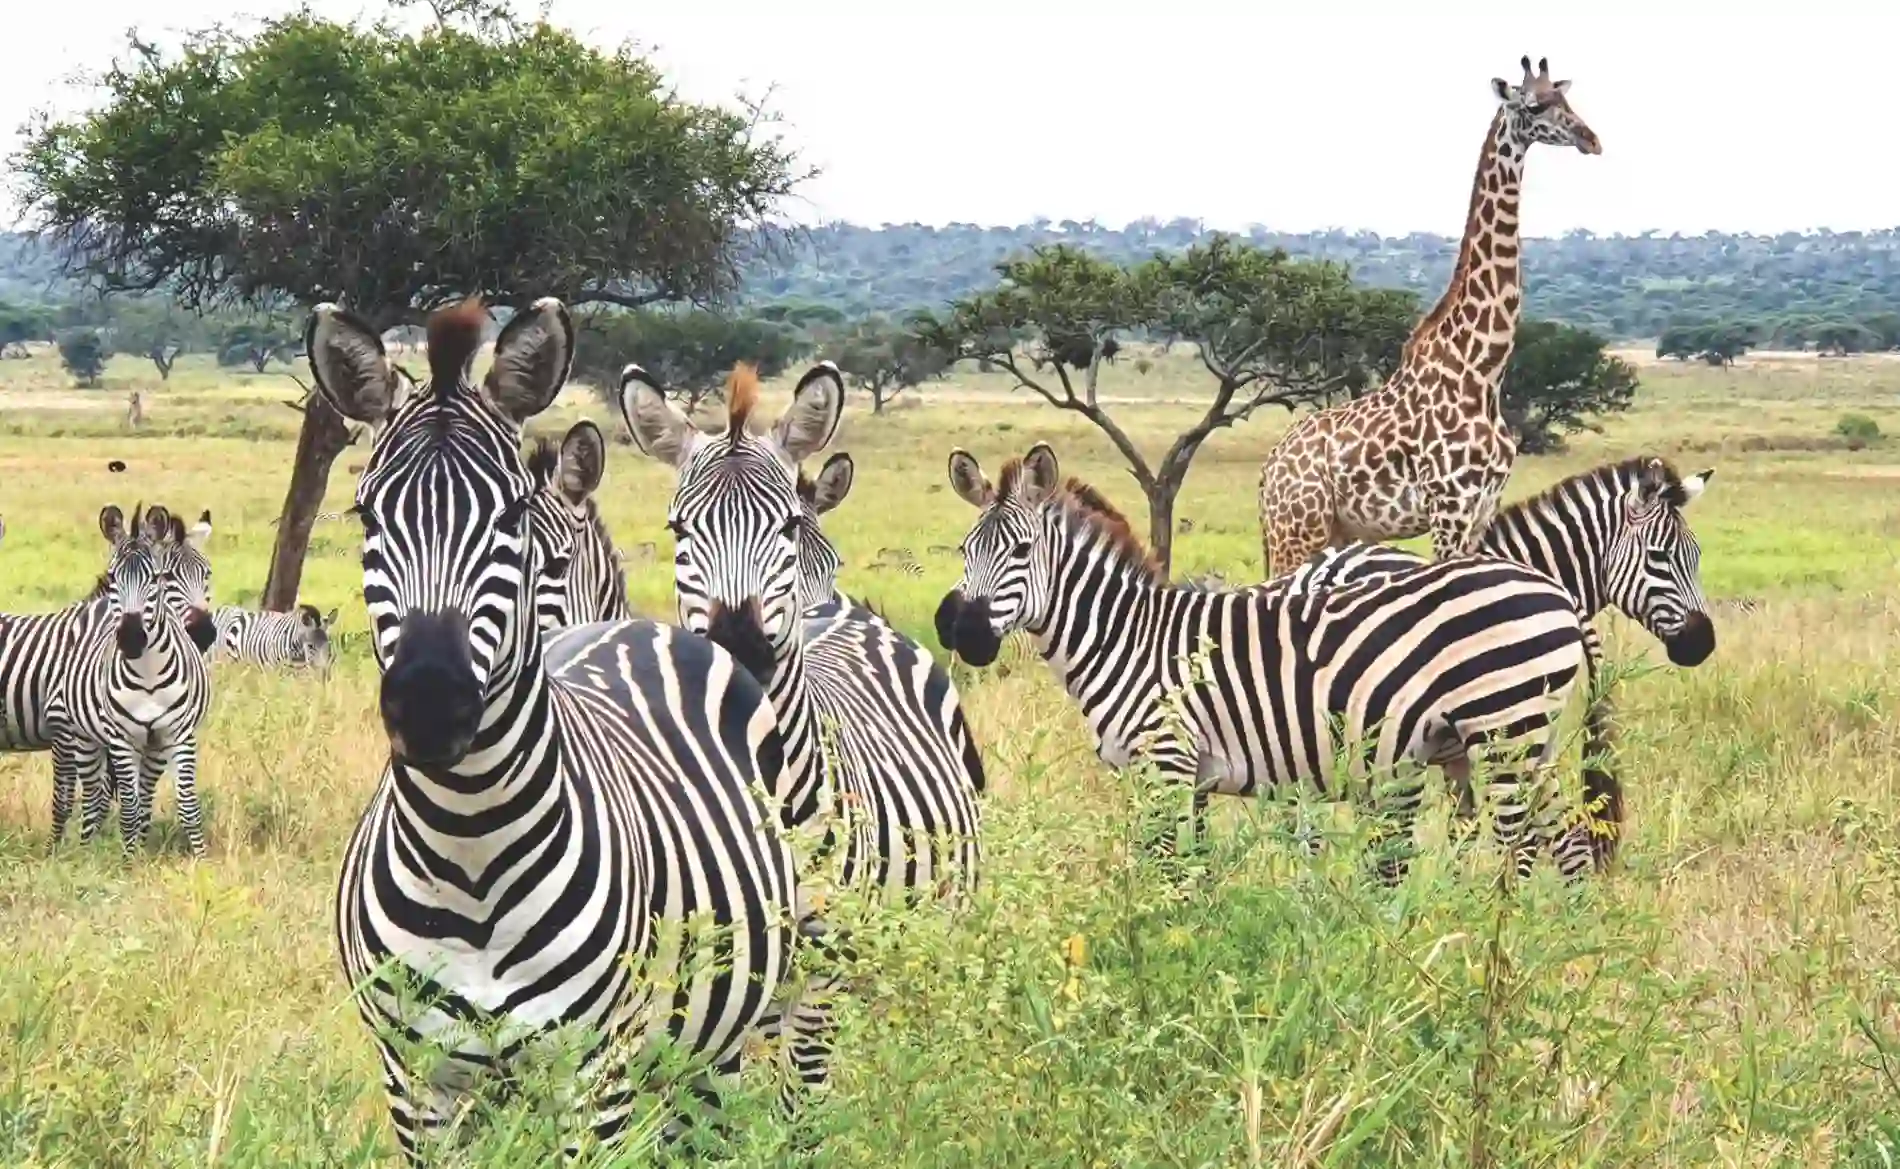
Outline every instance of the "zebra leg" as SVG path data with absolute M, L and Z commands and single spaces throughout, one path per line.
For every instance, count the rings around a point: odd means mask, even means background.
M 137 764 L 139 796 L 137 834 L 141 842 L 147 835 L 153 818 L 158 785 L 166 770 L 167 754 L 164 749 L 149 745 L 144 750 L 137 753 Z
M 108 770 L 106 756 L 100 744 L 75 744 L 75 770 L 84 801 L 81 837 L 83 842 L 90 842 L 104 825 L 116 798 L 116 792 Z
M 173 743 L 168 751 L 160 755 L 157 765 L 161 775 L 169 756 L 169 761 L 175 768 L 175 787 L 178 818 L 185 830 L 192 855 L 198 859 L 206 856 L 206 844 L 203 831 L 201 810 L 196 791 L 196 742 L 195 732 L 181 737 Z
M 391 1047 L 377 1037 L 374 1041 L 382 1065 L 387 1104 L 391 1120 L 405 1163 L 418 1169 L 434 1159 L 426 1155 L 448 1123 L 453 1110 L 453 1099 L 437 1087 L 412 1076 Z
M 128 858 L 135 850 L 142 834 L 142 820 L 147 813 L 139 798 L 138 763 L 129 745 L 120 742 L 107 745 L 105 753 L 112 790 L 117 793 L 123 852 Z
M 1551 789 L 1546 761 L 1551 753 L 1551 726 L 1547 716 L 1517 724 L 1511 737 L 1496 734 L 1473 743 L 1472 752 L 1490 764 L 1488 786 L 1494 809 L 1494 831 L 1499 844 L 1513 854 L 1517 879 L 1526 880 L 1533 874 L 1538 853 L 1548 850 L 1555 854 L 1561 871 L 1570 880 L 1589 867 L 1592 860 L 1587 838 L 1575 830 L 1558 835 L 1565 818 L 1560 794 Z
M 1365 860 L 1372 876 L 1386 887 L 1395 887 L 1404 880 L 1416 849 L 1415 826 L 1424 791 L 1423 769 L 1409 768 L 1395 771 L 1387 776 L 1383 789 L 1372 793 L 1373 816 L 1366 847 Z
M 54 781 L 51 828 L 48 850 L 49 855 L 56 849 L 62 837 L 72 809 L 80 768 L 76 758 L 77 745 L 64 735 L 54 741 L 52 749 Z M 88 834 L 82 824 L 82 841 Z

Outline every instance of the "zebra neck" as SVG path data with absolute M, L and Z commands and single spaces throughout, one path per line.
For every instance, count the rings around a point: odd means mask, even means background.
M 1604 561 L 1616 516 L 1614 500 L 1576 499 L 1567 496 L 1505 511 L 1488 528 L 1479 541 L 1479 551 L 1518 563 L 1553 578 L 1576 600 L 1585 620 L 1593 619 L 1605 606 Z
M 781 732 L 785 758 L 775 793 L 783 824 L 801 824 L 830 809 L 831 784 L 825 736 L 835 732 L 821 724 L 819 705 L 813 692 L 803 636 L 793 635 L 774 663 L 774 671 L 766 691 Z
M 197 651 L 177 622 L 162 619 L 151 632 L 142 653 L 134 659 L 116 654 L 114 681 L 149 690 L 165 683 L 180 681 L 176 664 L 186 656 L 197 657 Z
M 551 682 L 538 664 L 523 672 L 513 685 L 498 694 L 491 686 L 491 701 L 469 753 L 453 767 L 424 769 L 391 760 L 390 775 L 396 797 L 388 802 L 395 832 L 407 843 L 429 874 L 461 892 L 443 895 L 481 898 L 493 883 L 488 876 L 498 861 L 513 865 L 537 837 L 544 837 L 565 820 L 565 754 L 561 723 L 554 717 Z
M 1126 563 L 1114 549 L 1058 529 L 1051 570 L 1050 604 L 1040 620 L 1027 626 L 1045 660 L 1055 669 L 1072 697 L 1085 701 L 1104 679 L 1124 687 L 1136 681 L 1132 674 L 1151 666 L 1150 655 L 1140 652 L 1135 643 L 1153 624 L 1152 617 L 1163 594 L 1139 567 Z

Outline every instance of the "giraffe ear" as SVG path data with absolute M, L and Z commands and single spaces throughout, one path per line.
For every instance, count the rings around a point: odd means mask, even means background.
M 1566 95 L 1571 85 L 1571 81 L 1566 79 L 1554 82 L 1552 88 L 1557 95 L 1561 96 Z
M 1513 93 L 1511 85 L 1503 79 L 1494 77 L 1490 82 L 1495 95 L 1500 102 L 1507 102 L 1512 99 Z
M 951 486 L 958 496 L 974 507 L 981 509 L 988 506 L 994 500 L 994 490 L 989 480 L 984 476 L 976 459 L 966 451 L 957 448 L 950 455 L 948 469 Z

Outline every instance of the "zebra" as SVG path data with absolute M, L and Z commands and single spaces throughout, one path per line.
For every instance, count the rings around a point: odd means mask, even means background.
M 396 405 L 401 388 L 375 329 L 333 303 L 316 307 L 305 328 L 306 356 L 319 393 L 347 419 L 368 426 L 373 446 L 353 506 L 363 528 L 363 578 L 390 758 L 343 855 L 335 900 L 339 962 L 382 1061 L 392 1127 L 412 1164 L 491 1069 L 505 1080 L 516 1059 L 567 1038 L 578 1039 L 580 1062 L 565 1109 L 603 1143 L 620 1143 L 662 1043 L 727 1074 L 786 986 L 796 943 L 793 859 L 760 792 L 775 788 L 784 747 L 763 688 L 719 647 L 641 619 L 582 625 L 542 636 L 535 604 L 541 542 L 525 531 L 538 487 L 521 461 L 522 426 L 549 406 L 571 372 L 576 330 L 564 304 L 548 297 L 518 311 L 499 332 L 485 379 L 471 380 L 487 314 L 475 300 L 433 312 L 428 322 L 429 381 Z M 723 935 L 716 962 L 689 962 L 678 934 L 693 922 Z M 440 1045 L 445 1058 L 412 1064 L 391 1036 Z M 420 1003 L 398 989 L 413 977 L 431 993 Z
M 99 528 L 113 551 L 105 576 L 106 614 L 100 630 L 80 647 L 63 679 L 51 692 L 46 718 L 52 729 L 55 784 L 51 845 L 59 842 L 78 786 L 87 793 L 81 840 L 92 838 L 114 798 L 118 799 L 123 847 L 128 855 L 149 828 L 158 780 L 175 769 L 178 815 L 194 857 L 207 854 L 196 791 L 197 729 L 208 708 L 211 688 L 203 654 L 210 640 L 209 566 L 180 520 L 156 504 L 146 514 L 141 530 L 128 531 L 117 508 L 103 509 Z
M 1489 559 L 1445 559 L 1396 577 L 1296 596 L 1268 590 L 1213 592 L 1168 586 L 1121 514 L 1087 483 L 1061 479 L 1054 450 L 1041 442 L 1004 468 L 994 488 L 969 453 L 956 449 L 949 461 L 951 486 L 980 513 L 964 544 L 965 572 L 937 611 L 938 638 L 976 667 L 991 664 L 1006 633 L 1027 629 L 1087 718 L 1099 757 L 1117 769 L 1145 759 L 1165 778 L 1194 786 L 1192 830 L 1197 839 L 1210 793 L 1247 795 L 1309 785 L 1323 795 L 1341 798 L 1334 750 L 1360 740 L 1364 750 L 1346 761 L 1352 779 L 1377 777 L 1391 784 L 1374 805 L 1407 841 L 1422 795 L 1422 765 L 1437 765 L 1466 785 L 1475 761 L 1492 762 L 1498 836 L 1526 875 L 1540 848 L 1550 848 L 1567 878 L 1590 867 L 1589 849 L 1571 835 L 1557 838 L 1553 804 L 1523 779 L 1540 773 L 1552 750 L 1556 720 L 1588 667 L 1577 604 L 1553 581 L 1521 566 Z M 1407 862 L 1396 854 L 1378 865 L 1388 882 L 1402 877 Z
M 556 550 L 564 545 L 566 562 L 556 573 L 543 568 L 544 596 L 537 602 L 543 631 L 584 623 L 629 620 L 638 616 L 629 603 L 620 559 L 593 497 L 604 475 L 606 442 L 597 425 L 584 420 L 571 427 L 558 446 L 544 438 L 537 439 L 526 459 L 526 468 L 539 487 L 531 511 L 532 529 L 543 542 L 542 562 L 545 567 L 562 554 Z
M 214 615 L 215 640 L 212 660 L 230 660 L 265 666 L 307 667 L 320 671 L 328 671 L 335 660 L 331 632 L 340 610 L 333 607 L 326 615 L 308 603 L 301 603 L 291 612 L 256 611 L 237 606 L 220 607 Z
M 1713 467 L 1685 477 L 1661 457 L 1638 456 L 1582 471 L 1533 496 L 1504 507 L 1484 532 L 1470 555 L 1494 557 L 1534 569 L 1559 582 L 1576 601 L 1585 623 L 1593 686 L 1586 727 L 1583 795 L 1596 823 L 1590 839 L 1599 867 L 1611 862 L 1620 840 L 1625 801 L 1621 782 L 1605 765 L 1611 742 L 1610 711 L 1602 678 L 1600 638 L 1591 623 L 1603 609 L 1615 606 L 1661 641 L 1671 663 L 1693 669 L 1715 652 L 1715 633 L 1699 578 L 1700 547 L 1682 514 L 1714 477 Z M 1411 570 L 1427 561 L 1414 553 L 1374 544 L 1359 543 L 1322 551 L 1295 571 L 1257 588 L 1303 590 L 1357 582 Z M 1461 811 L 1470 811 L 1470 792 L 1461 792 Z
M 848 828 L 819 841 L 819 856 L 835 858 L 835 881 L 892 904 L 961 899 L 974 885 L 979 865 L 981 762 L 948 673 L 924 650 L 881 620 L 865 620 L 834 585 L 839 556 L 817 525 L 817 515 L 841 503 L 855 475 L 849 458 L 834 455 L 815 480 L 804 480 L 799 464 L 828 447 L 841 422 L 846 389 L 836 365 L 821 361 L 800 378 L 788 408 L 769 429 L 757 426 L 758 380 L 751 366 L 740 365 L 727 382 L 725 433 L 708 436 L 636 365 L 623 371 L 620 401 L 629 433 L 641 452 L 678 470 L 666 521 L 675 538 L 675 589 L 680 625 L 727 648 L 764 683 L 786 739 L 786 767 L 779 795 L 785 824 L 823 829 L 835 805 L 844 805 Z M 832 980 L 821 975 L 789 1024 L 791 1060 L 801 1092 L 819 1089 L 827 1078 Z M 788 1082 L 780 1107 L 792 1111 L 794 1089 Z

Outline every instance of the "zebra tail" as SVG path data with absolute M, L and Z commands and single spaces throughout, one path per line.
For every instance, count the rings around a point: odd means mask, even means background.
M 1607 685 L 1601 677 L 1601 644 L 1595 628 L 1585 625 L 1585 642 L 1589 690 L 1582 779 L 1585 806 L 1590 822 L 1589 840 L 1593 860 L 1599 870 L 1607 868 L 1614 859 L 1620 842 L 1625 811 L 1622 785 L 1610 764 L 1615 742 L 1614 708 L 1606 693 Z

